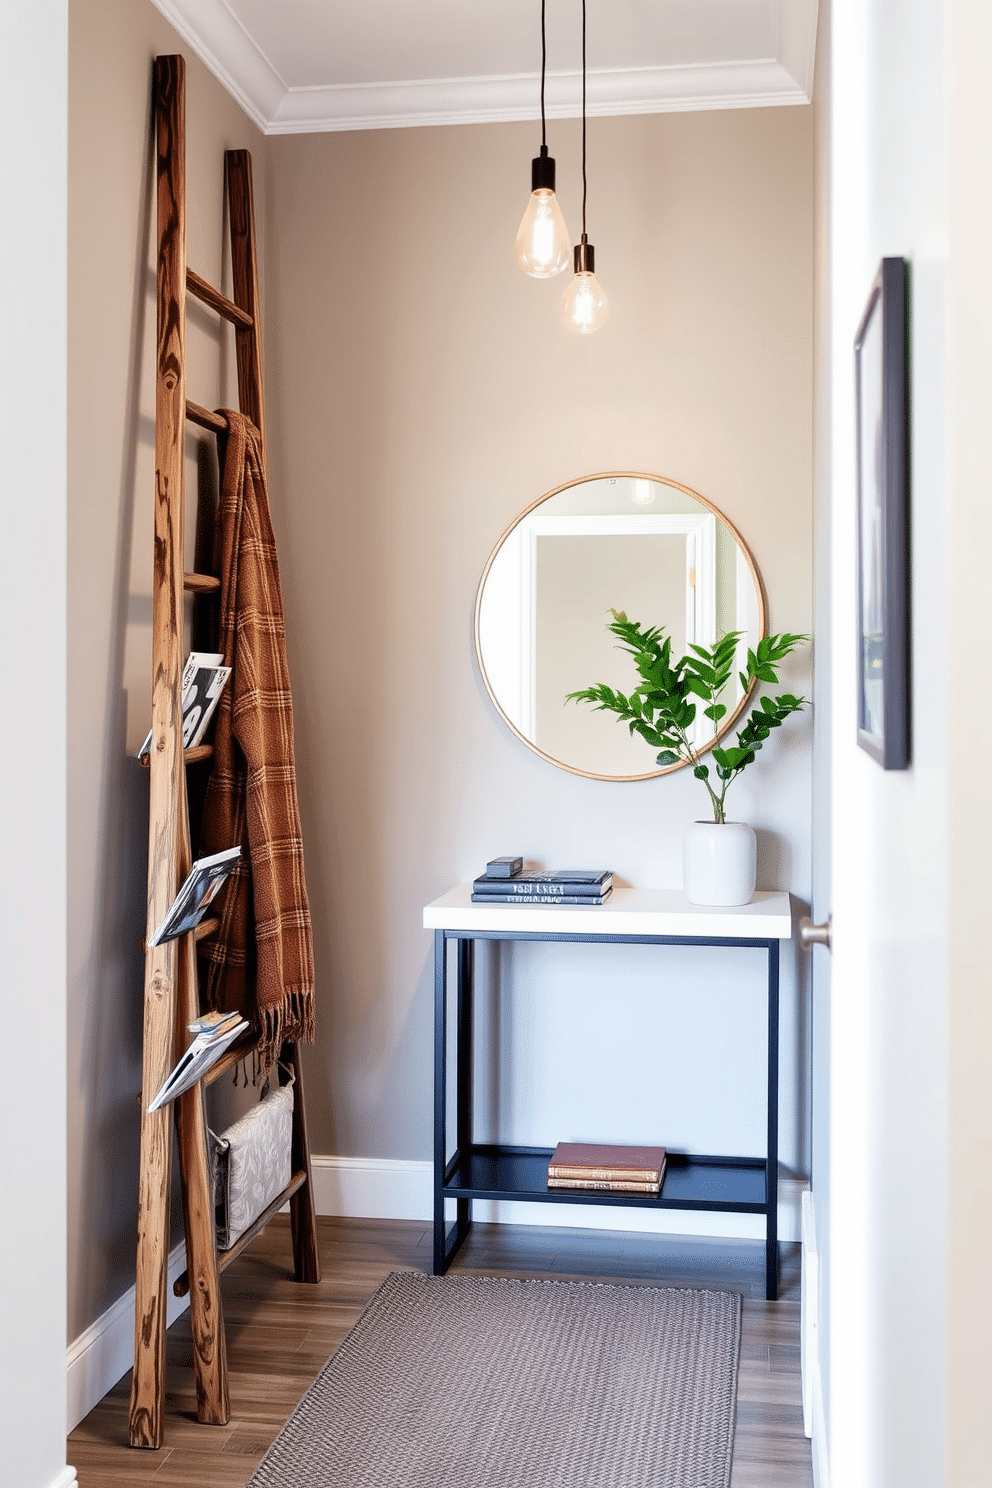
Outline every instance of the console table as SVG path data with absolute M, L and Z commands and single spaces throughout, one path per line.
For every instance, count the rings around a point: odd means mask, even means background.
M 793 934 L 789 894 L 758 892 L 746 907 L 716 910 L 690 905 L 682 892 L 615 888 L 604 905 L 586 907 L 472 903 L 470 885 L 461 885 L 424 908 L 423 925 L 434 932 L 435 1010 L 434 1037 L 434 1274 L 442 1274 L 470 1229 L 472 1199 L 634 1207 L 764 1214 L 766 1232 L 766 1297 L 777 1297 L 778 1038 L 779 946 Z M 478 940 L 573 942 L 694 946 L 760 949 L 767 954 L 767 1140 L 765 1158 L 669 1153 L 660 1195 L 547 1189 L 547 1171 L 552 1149 L 474 1143 L 472 1129 L 474 942 Z M 448 1022 L 448 941 L 456 941 L 457 1030 L 455 1040 L 455 1151 L 447 1158 Z M 446 1232 L 445 1199 L 456 1199 L 456 1218 L 450 1234 Z

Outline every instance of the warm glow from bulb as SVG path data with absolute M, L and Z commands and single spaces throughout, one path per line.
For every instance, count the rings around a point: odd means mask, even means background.
M 599 329 L 607 320 L 609 307 L 607 297 L 593 274 L 586 271 L 576 273 L 562 297 L 560 304 L 560 315 L 564 324 L 579 334 L 589 334 Z
M 568 229 L 554 190 L 542 188 L 532 193 L 521 221 L 516 239 L 514 252 L 516 261 L 521 270 L 532 277 L 547 278 L 558 274 L 568 265 L 571 256 Z
M 655 499 L 655 494 L 653 482 L 643 479 L 634 480 L 631 500 L 636 504 L 643 506 L 652 504 Z

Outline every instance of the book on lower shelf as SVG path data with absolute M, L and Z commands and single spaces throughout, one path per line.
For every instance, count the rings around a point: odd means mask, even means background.
M 548 1169 L 548 1186 L 554 1188 L 598 1189 L 602 1191 L 659 1192 L 664 1175 L 667 1155 L 665 1147 L 627 1146 L 600 1144 L 559 1143 L 551 1157 Z
M 661 1185 L 661 1178 L 651 1181 L 642 1182 L 623 1178 L 609 1180 L 576 1178 L 557 1178 L 549 1177 L 547 1183 L 548 1189 L 566 1189 L 586 1191 L 642 1193 L 647 1194 L 659 1194 Z

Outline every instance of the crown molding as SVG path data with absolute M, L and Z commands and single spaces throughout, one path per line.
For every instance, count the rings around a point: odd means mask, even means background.
M 152 0 L 182 38 L 266 135 L 532 120 L 539 117 L 539 74 L 416 80 L 307 88 L 289 87 L 223 0 Z M 589 71 L 587 82 L 587 113 L 592 116 L 798 105 L 811 102 L 817 0 L 781 0 L 778 56 L 740 62 Z M 579 118 L 581 114 L 581 73 L 574 71 L 548 74 L 548 118 Z
M 814 82 L 815 57 L 819 0 L 780 0 L 777 55 L 778 59 L 798 84 L 808 102 L 812 102 Z
M 511 75 L 287 90 L 266 132 L 276 134 L 519 121 L 539 119 L 539 74 Z M 804 104 L 810 99 L 796 79 L 777 61 L 770 59 L 747 63 L 590 71 L 587 80 L 587 112 L 589 117 Z M 581 73 L 548 73 L 548 118 L 576 118 L 581 116 Z
M 153 0 L 154 5 L 262 132 L 266 132 L 288 90 L 285 82 L 268 59 L 238 21 L 223 0 Z

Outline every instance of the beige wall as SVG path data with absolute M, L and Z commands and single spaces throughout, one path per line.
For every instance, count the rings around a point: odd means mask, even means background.
M 541 492 L 582 473 L 626 467 L 675 477 L 715 501 L 741 530 L 766 581 L 772 628 L 807 630 L 811 616 L 811 111 L 787 109 L 598 120 L 589 125 L 589 230 L 612 311 L 604 332 L 585 340 L 565 332 L 556 315 L 562 281 L 532 282 L 517 271 L 511 251 L 536 137 L 533 126 L 481 126 L 269 139 L 267 361 L 273 517 L 280 545 L 297 718 L 301 796 L 320 988 L 319 1045 L 308 1062 L 312 1138 L 316 1152 L 423 1159 L 431 1152 L 430 938 L 420 927 L 421 906 L 499 853 L 519 851 L 547 865 L 601 863 L 632 884 L 680 885 L 683 826 L 706 809 L 701 786 L 684 775 L 626 785 L 581 780 L 542 762 L 510 735 L 488 700 L 472 652 L 474 590 L 491 547 L 511 519 Z M 626 968 L 638 984 L 647 1037 L 672 1065 L 656 1120 L 671 1143 L 742 1140 L 730 1096 L 693 1092 L 688 1050 L 713 1032 L 714 1008 L 656 972 Z M 805 721 L 768 749 L 732 804 L 761 830 L 760 880 L 809 896 L 810 728 Z M 502 1129 L 552 1142 L 580 1117 L 535 1053 L 533 1014 L 515 1000 L 502 1024 Z M 783 1157 L 794 1167 L 806 1164 L 801 1078 L 806 1031 L 787 957 L 783 1020 Z M 573 234 L 579 232 L 579 126 L 552 126 L 563 206 Z M 596 1027 L 610 992 L 581 974 L 569 980 L 562 1012 L 574 1026 Z M 740 1030 L 744 1062 L 761 1076 L 760 984 Z M 594 1061 L 571 1082 L 590 1123 L 597 1119 L 587 1093 L 605 1089 Z M 601 1119 L 632 1125 L 646 1117 L 624 1098 Z M 760 1091 L 748 1111 L 746 1139 L 761 1144 Z M 790 679 L 808 691 L 809 656 L 802 657 Z
M 155 233 L 150 106 L 151 61 L 157 53 L 183 50 L 173 30 L 145 0 L 74 0 L 70 7 L 69 497 L 68 1114 L 69 1339 L 74 1339 L 133 1283 L 141 1070 L 142 985 L 147 823 L 147 776 L 132 758 L 147 731 L 150 705 L 152 505 L 154 481 Z M 223 242 L 223 150 L 243 146 L 253 149 L 257 191 L 264 191 L 263 139 L 200 63 L 187 54 L 188 262 L 213 281 L 231 287 Z M 230 347 L 222 349 L 215 318 L 190 305 L 188 355 L 191 397 L 212 407 L 237 399 Z M 196 490 L 198 441 L 194 430 L 187 440 L 187 489 Z

